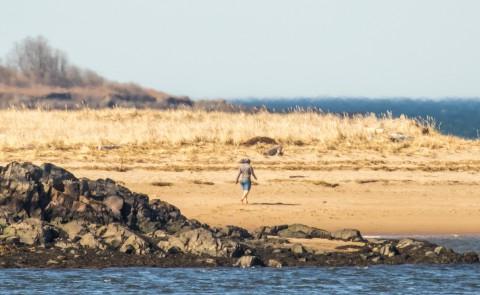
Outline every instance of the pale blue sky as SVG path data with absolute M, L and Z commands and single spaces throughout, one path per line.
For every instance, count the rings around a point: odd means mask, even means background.
M 238 0 L 161 0 L 157 1 L 81 0 L 76 1 L 54 0 L 32 1 L 18 0 L 1 0 L 0 15 L 0 55 L 4 56 L 15 42 L 27 36 L 44 35 L 54 47 L 63 49 L 75 64 L 95 70 L 108 78 L 119 81 L 132 81 L 175 94 L 184 94 L 196 98 L 320 96 L 404 96 L 417 97 L 480 96 L 480 1 L 472 0 L 330 0 Z

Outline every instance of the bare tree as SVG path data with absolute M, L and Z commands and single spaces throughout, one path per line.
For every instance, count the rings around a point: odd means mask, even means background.
M 28 37 L 20 42 L 16 43 L 10 55 L 10 64 L 17 69 L 26 77 L 36 83 L 59 86 L 68 86 L 64 78 L 65 76 L 65 71 L 68 66 L 68 61 L 66 56 L 63 52 L 54 49 L 49 45 L 47 40 L 42 35 L 34 38 Z
M 41 36 L 36 37 L 28 37 L 15 44 L 9 55 L 9 66 L 3 66 L 0 70 L 0 83 L 7 84 L 17 84 L 12 82 L 17 77 L 22 79 L 22 85 L 26 81 L 35 84 L 39 84 L 64 87 L 83 86 L 97 86 L 102 85 L 106 82 L 104 78 L 90 70 L 85 70 L 70 64 L 66 55 L 63 51 L 51 47 L 46 39 Z

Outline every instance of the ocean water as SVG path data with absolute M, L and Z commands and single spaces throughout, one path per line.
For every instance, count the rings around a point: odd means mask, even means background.
M 350 267 L 328 268 L 284 268 L 280 269 L 262 268 L 242 269 L 224 268 L 172 269 L 150 268 L 116 268 L 97 270 L 76 269 L 58 270 L 32 269 L 10 269 L 0 271 L 0 294 L 7 294 L 480 294 L 480 265 L 438 266 L 423 266 L 402 265 L 394 266 Z
M 262 268 L 243 269 L 235 268 L 116 268 L 104 269 L 12 269 L 0 270 L 0 294 L 208 294 L 480 294 L 480 264 L 474 265 L 411 265 L 352 267 L 328 267 L 284 268 L 280 269 Z M 416 236 L 415 238 L 430 240 L 460 252 L 469 251 L 480 251 L 480 236 L 459 236 L 451 235 L 449 236 Z
M 268 110 L 276 112 L 288 112 L 300 109 L 304 109 L 320 110 L 325 112 L 355 114 L 362 114 L 373 113 L 380 115 L 390 112 L 395 118 L 403 114 L 411 118 L 418 118 L 427 119 L 427 117 L 434 119 L 440 131 L 445 134 L 449 134 L 467 138 L 475 139 L 479 137 L 480 133 L 480 98 L 448 98 L 435 100 L 427 99 L 415 99 L 399 98 L 381 99 L 329 97 L 331 98 L 301 98 L 269 99 L 236 99 L 231 101 L 235 103 L 251 107 L 266 107 Z

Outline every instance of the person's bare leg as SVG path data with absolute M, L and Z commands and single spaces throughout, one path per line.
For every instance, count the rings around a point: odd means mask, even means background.
M 243 205 L 243 200 L 245 200 L 245 203 L 248 204 L 248 198 L 249 190 L 244 190 L 243 192 L 243 196 L 241 200 L 241 201 Z

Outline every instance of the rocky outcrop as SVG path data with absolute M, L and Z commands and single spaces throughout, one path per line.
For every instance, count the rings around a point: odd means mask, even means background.
M 104 225 L 116 222 L 131 229 L 147 232 L 162 229 L 173 231 L 186 227 L 196 227 L 196 223 L 190 223 L 180 212 L 176 207 L 159 200 L 150 201 L 146 195 L 134 193 L 110 179 L 100 179 L 95 181 L 87 179 L 77 179 L 70 172 L 51 164 L 45 164 L 39 167 L 29 163 L 19 163 L 13 162 L 0 171 L 0 213 L 6 223 L 14 223 L 29 218 L 36 218 L 43 221 L 63 224 L 74 220 L 93 224 Z
M 319 238 L 330 239 L 332 235 L 328 231 L 308 226 L 300 224 L 292 224 L 294 225 L 289 225 L 285 228 L 278 231 L 277 234 L 278 236 L 286 238 Z
M 244 268 L 258 266 L 263 266 L 263 262 L 259 258 L 255 256 L 247 255 L 248 256 L 244 256 L 240 257 L 234 265 L 235 266 Z
M 364 241 L 364 240 L 360 232 L 361 231 L 359 231 L 355 229 L 343 229 L 334 232 L 331 234 L 332 238 L 341 240 L 350 241 Z
M 3 229 L 3 233 L 0 238 L 7 239 L 17 238 L 19 242 L 23 243 L 27 245 L 43 245 L 51 243 L 60 235 L 57 229 L 51 226 L 46 224 L 38 219 L 29 218 L 21 222 L 8 225 L 7 227 Z
M 310 266 L 328 266 L 413 263 L 478 263 L 479 259 L 476 253 L 459 254 L 447 248 L 424 241 L 409 239 L 364 239 L 357 229 L 345 229 L 331 233 L 321 229 L 300 224 L 268 226 L 261 227 L 251 233 L 244 229 L 233 225 L 222 228 L 215 228 L 183 216 L 178 208 L 160 200 L 150 200 L 146 195 L 134 193 L 111 179 L 92 180 L 84 178 L 77 178 L 69 172 L 52 164 L 34 165 L 30 163 L 11 163 L 0 169 L 0 267 L 77 267 L 140 266 L 144 265 L 159 266 L 233 266 L 244 267 L 265 266 L 276 267 L 305 265 Z M 334 251 L 315 249 L 313 239 L 323 239 L 336 240 L 339 245 Z
M 225 256 L 232 257 L 239 251 L 239 246 L 235 241 L 223 240 L 215 237 L 211 230 L 203 228 L 190 230 L 181 232 L 174 236 L 172 236 L 166 241 L 159 242 L 158 247 L 167 252 L 178 251 L 185 253 L 188 253 L 196 255 L 206 255 L 216 257 L 221 257 Z

